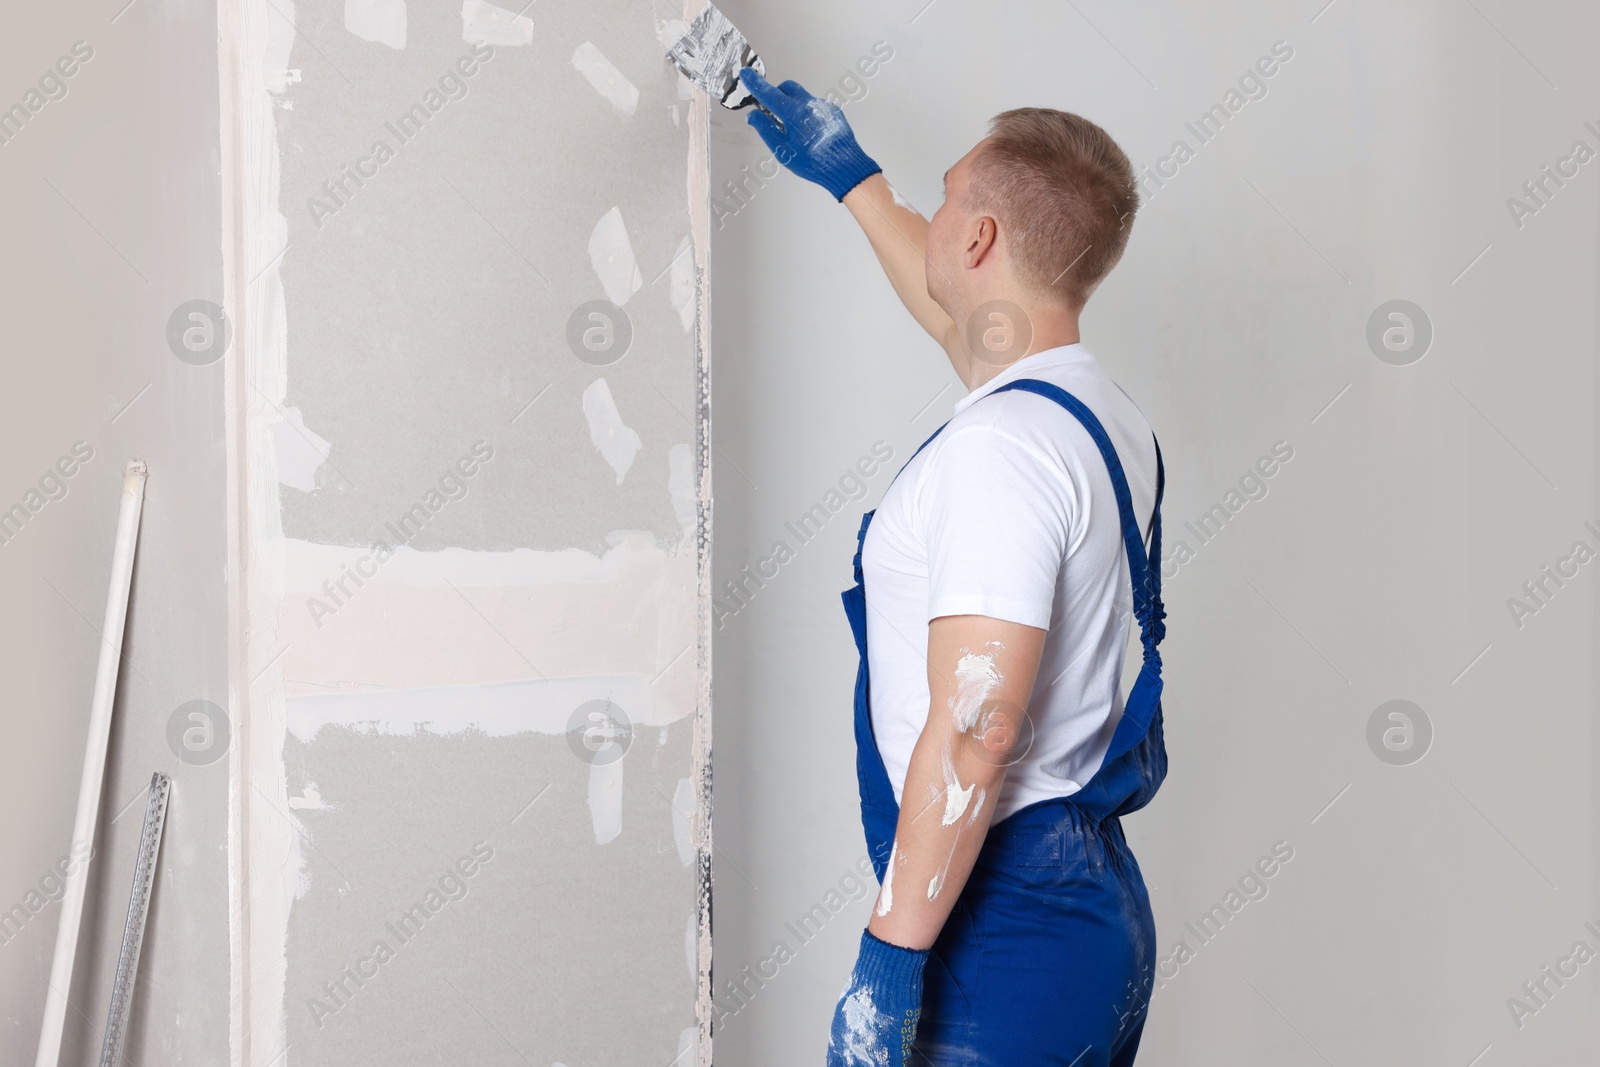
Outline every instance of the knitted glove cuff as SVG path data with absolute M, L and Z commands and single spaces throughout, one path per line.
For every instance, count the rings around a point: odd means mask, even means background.
M 869 930 L 864 930 L 857 962 L 857 977 L 860 982 L 874 987 L 910 990 L 913 1001 L 920 1001 L 924 968 L 929 954 L 927 950 L 915 950 L 893 945 L 876 937 Z
M 882 167 L 862 150 L 853 136 L 844 139 L 829 155 L 825 172 L 820 183 L 840 202 L 848 193 L 872 175 L 882 172 Z

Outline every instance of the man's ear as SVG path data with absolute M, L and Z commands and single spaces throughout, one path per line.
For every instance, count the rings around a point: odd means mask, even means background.
M 974 269 L 982 265 L 986 258 L 993 252 L 997 234 L 997 228 L 994 218 L 986 215 L 978 218 L 971 228 L 963 255 L 963 266 L 968 269 Z

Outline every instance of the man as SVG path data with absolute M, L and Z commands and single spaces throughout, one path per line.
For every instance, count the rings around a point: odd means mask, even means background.
M 907 310 L 942 346 L 968 390 L 949 422 L 912 457 L 863 524 L 855 588 L 844 596 L 862 656 L 855 711 L 863 823 L 882 887 L 832 1027 L 828 1063 L 1097 1067 L 1134 1061 L 1154 968 L 1154 924 L 1140 871 L 1124 840 L 1118 816 L 1146 804 L 1166 774 L 1159 705 L 1159 453 L 1148 423 L 1078 340 L 1082 305 L 1122 255 L 1138 200 L 1127 157 L 1101 128 L 1075 115 L 1035 108 L 998 115 L 988 136 L 945 174 L 946 200 L 929 222 L 898 197 L 857 142 L 841 111 L 790 81 L 776 88 L 748 67 L 741 78 L 763 107 L 749 121 L 792 171 L 825 187 L 853 213 Z M 1119 680 L 1133 615 L 1145 650 L 1140 678 L 1124 700 Z

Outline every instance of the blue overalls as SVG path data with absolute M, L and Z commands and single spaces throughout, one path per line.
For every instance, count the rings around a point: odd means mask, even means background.
M 938 1067 L 1102 1067 L 1132 1065 L 1144 1023 L 1155 963 L 1155 926 L 1141 872 L 1123 836 L 1119 817 L 1147 805 L 1165 777 L 1159 644 L 1165 632 L 1160 594 L 1160 503 L 1164 474 L 1157 446 L 1158 479 L 1148 557 L 1120 460 L 1101 423 L 1081 401 L 1051 383 L 1022 378 L 993 391 L 1028 391 L 1053 401 L 1079 420 L 1100 448 L 1115 489 L 1143 649 L 1142 665 L 1100 769 L 1080 791 L 1031 804 L 991 827 L 966 886 L 927 960 L 922 1013 L 911 1064 Z M 855 693 L 855 737 L 863 824 L 871 861 L 882 882 L 900 812 L 873 734 L 870 712 L 862 546 L 874 512 L 863 517 L 854 564 L 856 585 L 842 595 L 860 656 Z

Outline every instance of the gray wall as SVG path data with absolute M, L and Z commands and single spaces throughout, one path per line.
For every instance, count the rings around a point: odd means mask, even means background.
M 1193 558 L 1169 561 L 1166 718 L 1172 773 L 1157 801 L 1126 824 L 1151 886 L 1164 965 L 1144 1041 L 1149 1062 L 1527 1064 L 1591 1060 L 1600 1045 L 1594 962 L 1538 1006 L 1520 988 L 1583 941 L 1600 950 L 1595 873 L 1593 563 L 1517 626 L 1507 600 L 1580 541 L 1599 549 L 1594 460 L 1597 161 L 1517 224 L 1506 201 L 1581 140 L 1600 150 L 1594 53 L 1600 28 L 1592 5 L 1232 3 L 1211 5 L 824 3 L 800 9 L 731 0 L 727 9 L 765 56 L 771 77 L 836 88 L 878 39 L 895 50 L 845 112 L 899 190 L 928 214 L 939 204 L 939 177 L 1002 108 L 1036 103 L 1081 112 L 1106 126 L 1138 165 L 1154 165 L 1182 138 L 1195 152 L 1161 188 L 1151 184 L 1127 256 L 1087 309 L 1084 339 L 1157 427 L 1168 463 L 1167 547 L 1185 540 Z M 860 511 L 882 494 L 887 472 L 718 629 L 716 790 L 718 1062 L 729 1066 L 815 1063 L 869 905 L 829 896 L 861 855 L 849 717 L 855 654 L 839 606 Z M 787 174 L 732 199 L 721 183 L 768 158 L 739 116 L 715 115 L 712 133 L 716 312 L 717 587 L 760 558 L 880 438 L 904 461 L 960 395 L 941 354 L 899 308 L 845 210 Z M 1420 305 L 1434 330 L 1426 357 L 1403 367 L 1379 360 L 1365 338 L 1369 317 L 1394 298 Z M 1394 766 L 1368 746 L 1368 720 L 1396 698 L 1418 705 L 1433 728 L 1425 759 Z M 1294 53 L 1208 144 L 1186 130 L 1280 40 Z M 1280 841 L 1294 857 L 1206 943 L 1185 931 Z M 1278 441 L 1294 455 L 1205 545 L 1183 527 L 1219 503 Z M 748 963 L 756 973 L 781 940 L 796 954 L 737 1001 L 724 986 Z M 787 925 L 819 904 L 838 912 L 804 945 Z M 1511 996 L 1540 1009 L 1513 1022 Z
M 135 1063 L 221 1064 L 228 1054 L 227 766 L 222 735 L 190 735 L 198 750 L 169 745 L 169 725 L 184 703 L 227 704 L 223 378 L 220 364 L 194 365 L 176 358 L 166 339 L 169 316 L 190 299 L 221 300 L 215 8 L 207 4 L 146 0 L 118 15 L 121 5 L 10 7 L 0 21 L 0 106 L 30 103 L 26 95 L 79 41 L 92 56 L 60 83 L 47 79 L 28 120 L 0 146 L 0 191 L 5 235 L 0 306 L 7 355 L 0 427 L 0 501 L 38 509 L 0 545 L 0 662 L 7 684 L 0 762 L 0 906 L 11 920 L 0 940 L 0 1062 L 33 1062 L 60 910 L 49 871 L 69 852 L 125 460 L 141 457 L 150 469 L 100 819 L 62 1051 L 62 1063 L 97 1061 L 150 775 L 160 769 L 175 780 L 128 1051 Z M 60 483 L 45 478 L 79 441 L 93 456 Z

